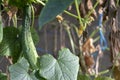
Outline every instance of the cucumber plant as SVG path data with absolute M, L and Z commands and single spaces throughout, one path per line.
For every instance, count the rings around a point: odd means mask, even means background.
M 10 80 L 19 80 L 23 79 L 24 80 L 28 79 L 29 80 L 60 80 L 62 78 L 63 80 L 70 79 L 77 79 L 77 75 L 79 68 L 79 61 L 78 57 L 74 55 L 67 49 L 62 49 L 59 53 L 59 57 L 60 58 L 56 59 L 50 55 L 46 55 L 39 57 L 38 55 L 35 47 L 33 41 L 30 28 L 31 24 L 31 9 L 32 4 L 31 3 L 35 2 L 32 0 L 23 2 L 19 0 L 16 0 L 13 4 L 12 0 L 9 0 L 9 4 L 17 7 L 22 10 L 23 10 L 23 18 L 22 29 L 20 29 L 17 34 L 15 32 L 15 37 L 19 39 L 20 41 L 21 42 L 17 42 L 22 46 L 19 47 L 22 47 L 22 51 L 20 48 L 22 54 L 20 56 L 17 61 L 14 62 L 9 68 L 10 76 Z M 55 73 L 51 75 L 52 74 L 48 71 L 47 76 L 46 76 L 45 72 L 50 69 L 50 67 L 53 67 L 59 71 L 57 71 L 54 72 L 54 70 L 51 71 Z M 71 0 L 69 0 L 69 2 L 65 7 L 73 1 Z M 65 64 L 66 68 L 64 70 L 64 68 L 62 64 Z M 73 66 L 71 65 L 73 64 L 77 65 L 76 66 L 76 68 Z M 70 71 L 66 70 L 67 68 L 70 69 L 72 70 Z M 62 8 L 63 11 L 66 8 Z M 9 54 L 5 56 L 11 56 Z M 15 30 L 19 30 L 18 29 L 15 28 Z M 73 67 L 68 66 L 70 65 Z M 60 69 L 61 67 L 62 69 L 62 70 Z M 74 74 L 72 73 L 73 71 L 74 73 Z M 56 76 L 56 77 L 53 76 L 57 75 Z M 64 77 L 65 75 L 66 77 L 66 78 Z M 70 63 L 69 60 L 71 61 Z M 51 65 L 54 64 L 53 66 Z M 58 75 L 60 74 L 61 76 Z M 2 44 L 4 44 L 3 42 Z M 70 59 L 68 58 L 70 57 Z M 65 6 L 65 3 L 64 4 Z M 36 76 L 37 75 L 39 76 Z
M 78 19 L 79 28 L 75 28 L 78 35 L 77 37 L 80 38 L 89 23 L 91 23 L 90 17 L 91 13 L 92 15 L 93 9 L 91 10 L 85 18 L 82 18 L 80 13 L 79 6 L 82 0 L 38 0 L 7 0 L 9 5 L 14 6 L 22 10 L 23 12 L 22 25 L 22 29 L 14 28 L 12 28 L 16 30 L 14 31 L 9 28 L 9 32 L 6 29 L 6 28 L 1 27 L 2 23 L 2 20 L 0 23 L 0 41 L 2 41 L 0 44 L 0 51 L 2 50 L 4 51 L 5 50 L 5 52 L 4 56 L 12 56 L 15 61 L 9 67 L 9 75 L 11 75 L 7 77 L 11 79 L 9 80 L 80 80 L 84 79 L 89 80 L 94 79 L 89 76 L 90 75 L 83 74 L 81 70 L 81 66 L 79 65 L 79 61 L 84 64 L 80 64 L 84 67 L 85 67 L 84 57 L 81 52 L 82 52 L 80 49 L 79 53 L 80 51 L 80 57 L 79 57 L 72 53 L 69 49 L 65 48 L 61 49 L 58 53 L 58 58 L 54 58 L 52 55 L 48 54 L 41 56 L 38 55 L 34 44 L 31 32 L 30 27 L 33 23 L 31 25 L 31 14 L 32 14 L 31 10 L 33 10 L 33 7 L 31 7 L 33 3 L 40 3 L 44 6 L 39 17 L 39 28 L 41 29 L 43 25 L 49 22 L 55 18 L 59 14 L 64 12 L 73 17 L 77 19 Z M 65 10 L 69 7 L 68 6 L 72 4 L 74 4 L 76 8 L 77 15 L 75 14 L 73 14 Z M 6 74 L 0 73 L 0 80 L 7 80 Z M 112 80 L 111 78 L 102 77 L 102 78 L 98 76 L 98 77 L 93 80 L 111 79 Z M 75 48 L 73 40 L 71 40 L 71 41 L 72 48 L 74 53 L 76 53 L 74 49 L 76 49 Z M 73 39 L 72 38 L 70 30 L 66 29 L 70 39 Z M 10 36 L 7 34 L 11 33 L 12 31 L 12 36 L 8 37 Z M 6 49 L 1 49 L 5 47 L 6 48 L 6 43 L 7 45 L 7 49 Z M 97 2 L 94 8 L 95 8 L 98 3 L 98 0 Z M 15 47 L 20 48 L 18 51 Z M 13 56 L 12 55 L 13 53 L 17 54 Z M 7 52 L 10 53 L 11 51 L 11 54 L 7 54 Z M 2 52 L 0 52 L 1 55 L 3 55 Z M 67 29 L 68 27 L 70 25 L 67 25 Z M 12 42 L 13 44 L 14 42 L 14 48 L 13 46 Z M 17 52 L 14 50 L 15 48 L 17 51 Z M 5 33 L 5 31 L 8 32 L 8 33 Z M 11 48 L 10 46 L 12 46 L 12 50 Z M 10 37 L 11 39 L 11 40 L 9 39 Z M 81 47 L 82 46 L 78 47 L 81 48 Z M 52 9 L 52 14 L 51 12 Z

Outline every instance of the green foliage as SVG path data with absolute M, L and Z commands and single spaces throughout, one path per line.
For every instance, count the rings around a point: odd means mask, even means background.
M 13 57 L 13 62 L 17 62 L 16 61 L 18 58 L 21 51 L 21 47 L 19 37 L 18 39 L 19 34 L 19 30 L 17 28 L 13 27 L 5 27 L 3 30 L 4 37 L 3 38 L 2 42 L 0 44 L 0 55 L 11 56 Z
M 5 27 L 3 30 L 4 37 L 3 38 L 2 42 L 0 44 L 0 55 L 5 56 L 11 56 L 13 58 L 13 62 L 16 62 L 19 57 L 20 54 L 22 50 L 21 42 L 20 35 L 21 30 L 19 26 L 19 29 L 18 29 L 14 27 Z M 39 40 L 39 37 L 35 29 L 31 27 L 31 31 L 34 44 L 38 44 Z
M 86 74 L 80 74 L 79 76 L 78 74 L 78 79 L 76 80 L 91 80 L 90 76 Z
M 98 76 L 98 77 L 94 79 L 96 80 L 115 80 L 109 77 L 99 76 Z
M 9 5 L 15 6 L 19 8 L 23 8 L 27 5 L 31 5 L 32 3 L 36 3 L 40 1 L 36 0 L 21 0 L 23 1 L 19 0 L 8 0 Z
M 0 5 L 2 2 L 2 0 L 0 0 Z
M 17 36 L 19 36 L 19 30 L 17 28 L 13 27 L 5 27 L 3 31 L 4 35 L 2 42 L 0 44 L 1 51 L 0 52 L 1 56 L 3 54 L 4 55 L 11 56 L 12 53 L 17 53 L 14 51 L 19 51 L 19 49 L 20 45 L 19 47 L 15 46 L 16 44 L 16 42 L 17 44 L 19 40 Z M 16 48 L 16 49 L 15 50 L 15 48 Z
M 39 42 L 39 35 L 37 33 L 36 29 L 34 27 L 30 27 L 30 29 L 33 41 L 34 45 L 37 45 Z
M 14 64 L 9 67 L 10 76 L 10 80 L 45 80 L 47 79 L 48 80 L 62 80 L 60 79 L 65 80 L 77 80 L 77 76 L 79 67 L 79 61 L 78 57 L 74 55 L 67 49 L 63 49 L 59 52 L 59 56 L 57 60 L 50 55 L 48 55 L 48 54 L 41 57 L 40 60 L 40 64 L 39 66 L 40 70 L 39 72 L 33 71 L 29 71 L 29 66 L 30 68 L 28 61 L 23 57 L 19 59 L 17 63 Z M 45 77 L 43 78 L 41 77 Z M 45 79 L 44 78 L 45 78 L 47 78 Z
M 71 53 L 69 50 L 70 49 L 65 49 L 67 48 L 63 49 L 60 51 L 59 52 L 59 56 L 57 60 L 55 58 L 48 54 L 47 55 L 43 55 L 40 59 L 40 75 L 42 76 L 48 80 L 77 80 L 77 76 L 79 68 L 79 58 Z
M 46 80 L 46 79 L 39 75 L 39 70 L 37 70 L 34 75 L 35 75 L 37 79 L 42 80 Z
M 82 0 L 38 0 L 6 0 L 10 5 L 8 6 L 15 6 L 22 9 L 24 14 L 23 15 L 23 22 L 22 29 L 20 26 L 20 29 L 13 27 L 5 27 L 3 31 L 2 22 L 1 20 L 0 23 L 0 55 L 5 56 L 10 56 L 13 58 L 13 62 L 14 64 L 9 67 L 10 79 L 11 80 L 92 80 L 92 79 L 89 75 L 85 75 L 80 73 L 80 75 L 78 74 L 79 68 L 79 58 L 70 52 L 70 50 L 65 48 L 60 51 L 59 50 L 58 58 L 56 59 L 51 55 L 49 54 L 39 57 L 36 51 L 35 45 L 39 42 L 39 38 L 37 34 L 37 33 L 33 27 L 31 29 L 31 7 L 32 3 L 36 3 L 37 2 L 42 4 L 45 5 L 39 17 L 39 22 L 40 28 L 45 24 L 49 22 L 54 19 L 57 15 L 63 12 L 71 3 L 75 1 L 76 11 L 77 11 L 77 15 L 75 15 L 71 13 L 66 11 L 66 13 L 78 19 L 79 19 L 79 24 L 86 28 L 86 27 L 89 22 L 91 22 L 88 17 L 84 19 L 82 19 L 80 14 L 79 5 Z M 93 80 L 113 80 L 113 79 L 108 77 L 98 76 L 98 77 Z M 2 73 L 0 73 L 0 80 L 7 80 L 7 75 Z M 84 61 L 84 58 L 83 60 L 81 59 L 85 56 L 80 56 L 80 61 Z M 21 52 L 22 50 L 23 55 L 20 55 L 23 57 L 19 57 Z M 90 36 L 92 36 L 97 32 L 95 32 Z M 46 5 L 42 2 L 47 2 Z M 72 40 L 72 37 L 73 36 L 68 36 L 71 37 L 70 40 Z M 75 51 L 73 48 L 73 53 L 74 52 Z M 91 13 L 87 14 L 90 15 Z M 98 39 L 97 37 L 96 41 Z M 74 41 L 70 42 L 73 43 L 73 42 Z M 75 46 L 72 47 L 74 48 Z M 4 33 L 4 37 L 3 35 Z
M 5 73 L 1 73 L 0 71 L 0 80 L 7 80 L 7 75 Z
M 40 28 L 45 24 L 53 19 L 59 14 L 65 10 L 74 0 L 48 0 L 48 1 L 45 6 L 42 10 L 40 15 L 39 18 L 39 24 Z
M 0 14 L 0 44 L 3 38 L 3 26 L 2 22 L 1 13 Z
M 33 72 L 29 72 L 29 64 L 25 58 L 23 56 L 18 62 L 14 64 L 9 67 L 10 76 L 10 80 L 38 80 L 34 75 L 34 73 Z

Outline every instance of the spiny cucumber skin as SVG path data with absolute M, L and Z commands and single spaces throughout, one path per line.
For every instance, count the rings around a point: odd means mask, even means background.
M 31 17 L 31 7 L 29 6 L 25 6 L 23 9 L 23 10 L 25 14 L 24 15 L 23 25 L 22 32 L 23 30 L 22 35 L 22 41 L 23 49 L 23 53 L 25 57 L 28 61 L 33 69 L 36 69 L 37 68 L 36 64 L 37 66 L 37 61 L 38 55 L 35 47 L 33 42 L 30 29 Z

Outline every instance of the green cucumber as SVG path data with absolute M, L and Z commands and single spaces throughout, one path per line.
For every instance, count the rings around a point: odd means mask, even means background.
M 31 9 L 30 5 L 26 5 L 23 9 L 24 15 L 23 21 L 22 32 L 22 43 L 23 53 L 25 57 L 28 61 L 30 64 L 32 68 L 32 69 L 36 69 L 37 67 L 37 63 L 38 55 L 35 47 L 33 41 L 30 29 L 31 21 Z

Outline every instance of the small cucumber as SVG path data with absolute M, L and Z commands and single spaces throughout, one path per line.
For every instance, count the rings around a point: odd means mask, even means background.
M 30 29 L 31 21 L 31 9 L 30 5 L 26 5 L 23 9 L 24 15 L 23 21 L 22 32 L 22 43 L 23 53 L 25 57 L 28 61 L 30 64 L 32 68 L 32 69 L 36 69 L 37 67 L 37 63 L 38 55 L 35 47 L 33 41 Z

